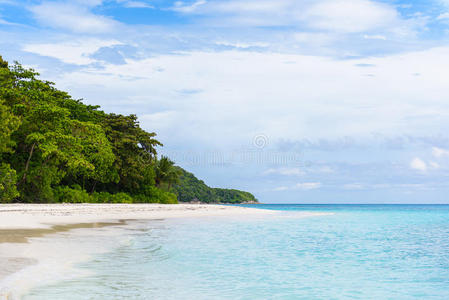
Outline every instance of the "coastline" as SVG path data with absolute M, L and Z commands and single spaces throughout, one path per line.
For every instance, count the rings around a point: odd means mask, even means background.
M 51 264 L 55 269 L 56 274 L 64 271 L 58 269 L 62 263 L 67 269 L 86 258 L 87 253 L 80 255 L 70 248 L 78 248 L 78 252 L 87 251 L 75 243 L 63 245 L 72 237 L 80 233 L 89 236 L 107 234 L 112 238 L 118 234 L 119 228 L 129 227 L 129 223 L 143 221 L 160 220 L 177 218 L 261 216 L 272 215 L 277 212 L 262 209 L 243 207 L 212 204 L 176 204 L 172 205 L 160 204 L 1 204 L 0 209 L 0 263 L 2 267 L 0 274 L 0 300 L 9 299 L 24 289 L 28 289 L 38 283 L 28 283 L 23 286 L 16 286 L 45 271 Z M 55 254 L 49 247 L 61 249 Z M 104 249 L 94 251 L 107 251 L 106 245 L 102 245 Z M 70 257 L 71 263 L 65 261 Z M 34 276 L 26 275 L 31 272 Z
M 4 204 L 0 205 L 0 229 L 18 229 L 51 228 L 52 225 L 65 224 L 95 223 L 116 220 L 124 220 L 128 219 L 143 220 L 210 216 L 260 215 L 274 214 L 272 211 L 254 208 L 214 204 L 89 204 L 67 204 Z

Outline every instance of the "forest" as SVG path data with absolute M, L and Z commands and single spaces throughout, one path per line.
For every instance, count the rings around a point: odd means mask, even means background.
M 163 146 L 156 138 L 156 133 L 143 130 L 140 126 L 136 115 L 125 115 L 103 112 L 99 106 L 87 105 L 80 100 L 73 99 L 69 94 L 56 88 L 52 82 L 41 80 L 38 73 L 17 63 L 10 65 L 0 57 L 0 150 L 0 202 L 51 203 L 65 202 L 78 203 L 172 203 L 196 201 L 210 203 L 235 203 L 258 202 L 252 194 L 238 190 L 211 188 L 191 174 L 178 166 L 168 157 L 158 155 L 157 148 Z
M 195 201 L 203 203 L 254 203 L 259 202 L 251 193 L 233 189 L 212 188 L 206 185 L 203 181 L 198 179 L 191 173 L 177 166 L 180 175 L 179 178 L 179 183 L 174 186 L 174 192 L 180 201 L 185 202 Z

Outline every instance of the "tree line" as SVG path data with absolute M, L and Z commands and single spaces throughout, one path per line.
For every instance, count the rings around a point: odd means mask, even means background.
M 234 189 L 212 188 L 205 184 L 204 181 L 198 179 L 191 173 L 179 167 L 174 167 L 178 169 L 179 175 L 179 183 L 174 185 L 173 191 L 177 196 L 179 201 L 186 202 L 194 201 L 204 203 L 227 203 L 231 204 L 246 203 L 257 203 L 258 201 L 251 193 Z
M 59 202 L 130 203 L 134 202 L 151 203 L 178 203 L 179 190 L 190 188 L 180 186 L 189 182 L 179 182 L 184 170 L 178 167 L 168 158 L 163 156 L 158 158 L 157 148 L 162 146 L 154 132 L 147 132 L 141 128 L 136 115 L 125 115 L 103 112 L 99 106 L 87 105 L 54 87 L 54 83 L 38 79 L 39 74 L 33 70 L 25 68 L 18 63 L 10 65 L 0 57 L 0 203 L 17 202 L 38 203 Z M 183 201 L 194 200 L 182 196 Z

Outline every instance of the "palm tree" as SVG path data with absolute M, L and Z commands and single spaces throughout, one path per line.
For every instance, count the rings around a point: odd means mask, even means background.
M 155 181 L 157 187 L 161 188 L 162 184 L 165 183 L 168 185 L 168 191 L 170 191 L 172 185 L 179 182 L 180 170 L 174 165 L 175 163 L 165 156 L 161 156 L 161 159 L 156 162 L 155 169 Z

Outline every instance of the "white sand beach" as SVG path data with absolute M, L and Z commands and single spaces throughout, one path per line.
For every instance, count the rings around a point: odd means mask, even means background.
M 273 214 L 272 211 L 253 208 L 234 206 L 207 204 L 101 204 L 2 204 L 0 207 L 0 229 L 18 229 L 49 228 L 53 225 L 64 224 L 72 224 L 102 222 L 114 220 L 125 220 L 129 219 L 140 220 L 211 216 L 259 215 Z
M 107 250 L 107 246 L 112 246 L 113 237 L 120 228 L 128 227 L 127 223 L 175 218 L 245 216 L 260 216 L 271 215 L 276 212 L 261 209 L 222 205 L 192 204 L 163 205 L 159 204 L 2 204 L 0 210 L 0 300 L 13 298 L 14 293 L 38 285 L 41 280 L 46 277 L 51 277 L 51 273 L 60 274 L 71 265 L 86 259 L 86 255 Z M 79 232 L 91 237 L 97 235 L 110 235 L 111 245 L 105 244 L 95 248 L 85 249 L 86 245 L 80 245 L 79 241 L 72 238 Z

